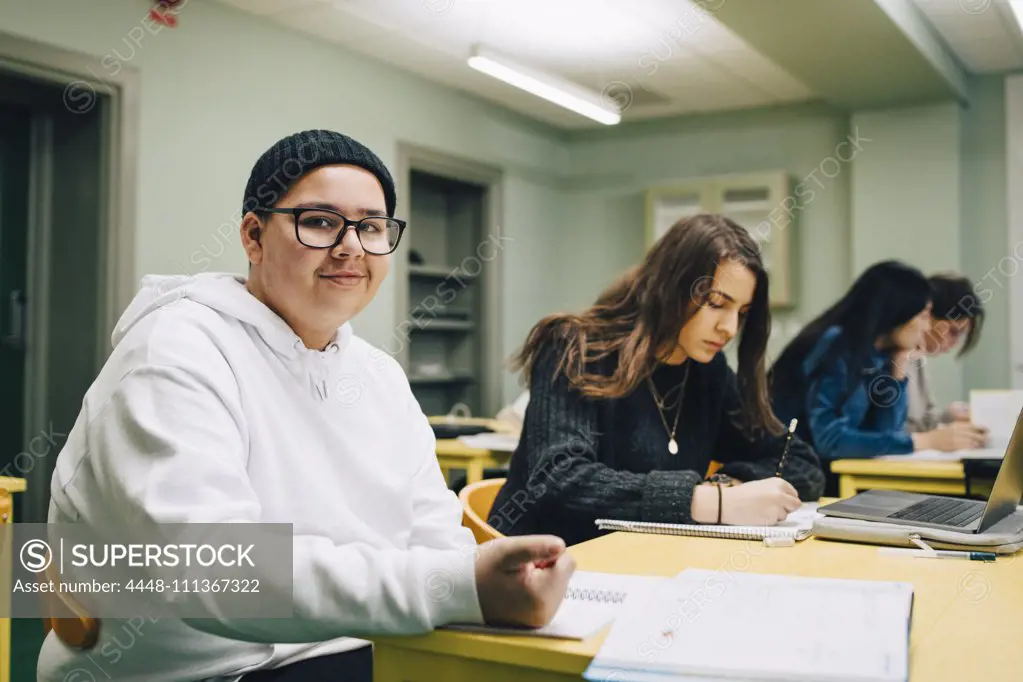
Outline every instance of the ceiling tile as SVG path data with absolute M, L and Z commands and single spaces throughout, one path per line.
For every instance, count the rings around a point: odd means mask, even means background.
M 474 43 L 479 43 L 513 60 L 567 78 L 612 98 L 625 89 L 634 101 L 624 119 L 736 107 L 808 98 L 807 90 L 717 22 L 712 15 L 699 11 L 686 0 L 546 0 L 284 0 L 219 0 L 262 15 L 285 26 L 340 45 L 433 81 L 474 95 L 558 126 L 577 127 L 600 125 L 470 69 L 465 62 Z

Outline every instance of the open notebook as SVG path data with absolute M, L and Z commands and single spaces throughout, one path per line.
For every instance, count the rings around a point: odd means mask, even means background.
M 813 682 L 905 682 L 909 668 L 909 635 L 913 596 L 912 586 L 908 583 L 756 574 L 688 568 L 647 594 L 629 598 L 583 677 L 592 682 L 639 682 L 675 680 L 727 680 L 747 682 L 790 680 Z
M 642 597 L 667 578 L 582 571 L 576 571 L 571 578 L 565 598 L 549 625 L 537 629 L 529 628 L 501 627 L 471 624 L 453 624 L 444 628 L 458 630 L 489 633 L 527 635 L 581 640 L 598 632 L 614 619 L 629 597 Z
M 773 537 L 791 537 L 798 541 L 810 536 L 814 520 L 819 516 L 817 502 L 806 502 L 798 509 L 789 514 L 785 521 L 773 526 L 739 526 L 721 525 L 675 524 L 627 521 L 608 519 L 596 519 L 596 525 L 602 530 L 719 538 L 757 540 Z

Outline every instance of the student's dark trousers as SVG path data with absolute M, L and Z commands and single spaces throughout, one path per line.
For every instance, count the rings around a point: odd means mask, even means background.
M 277 669 L 257 671 L 243 676 L 241 682 L 372 682 L 372 647 L 366 646 L 359 649 L 300 661 Z

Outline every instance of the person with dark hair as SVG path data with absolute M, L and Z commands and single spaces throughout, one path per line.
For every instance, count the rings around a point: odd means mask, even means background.
M 714 215 L 699 215 L 678 221 L 648 252 L 643 262 L 627 271 L 581 314 L 552 314 L 534 326 L 514 362 L 523 371 L 531 391 L 521 436 L 505 482 L 491 509 L 488 522 L 505 535 L 544 533 L 557 535 L 571 545 L 600 535 L 594 521 L 601 517 L 650 522 L 774 525 L 806 501 L 819 499 L 824 480 L 815 452 L 795 437 L 782 463 L 786 430 L 772 412 L 765 379 L 765 353 L 770 327 L 768 280 L 757 245 L 747 231 L 729 219 Z M 738 336 L 738 373 L 730 369 L 722 349 Z M 722 467 L 708 478 L 713 461 Z
M 116 676 L 121 680 L 252 682 L 369 682 L 373 679 L 371 635 L 421 634 L 454 622 L 538 627 L 550 621 L 564 599 L 575 561 L 557 537 L 501 538 L 479 545 L 462 522 L 462 506 L 444 480 L 436 456 L 434 434 L 398 362 L 355 334 L 351 322 L 372 300 L 387 275 L 405 223 L 395 216 L 396 188 L 384 163 L 363 144 L 339 132 L 309 129 L 278 140 L 256 160 L 243 196 L 238 235 L 250 267 L 248 274 L 214 273 L 169 277 L 149 276 L 113 331 L 114 350 L 85 397 L 82 411 L 57 459 L 52 479 L 49 522 L 75 524 L 117 544 L 147 543 L 178 536 L 184 523 L 191 538 L 207 538 L 193 524 L 284 524 L 286 547 L 276 546 L 282 564 L 273 572 L 260 557 L 232 588 L 194 566 L 182 573 L 192 589 L 158 588 L 130 609 L 120 597 L 100 593 L 87 613 L 102 620 L 93 652 L 66 644 L 51 630 L 40 652 L 37 677 L 41 682 L 73 679 L 95 662 L 91 654 L 115 652 Z M 129 576 L 154 587 L 149 543 L 143 569 Z M 255 590 L 247 609 L 228 592 Z
M 985 314 L 984 308 L 969 279 L 957 273 L 938 273 L 929 278 L 932 294 L 931 329 L 925 336 L 922 346 L 907 368 L 909 399 L 908 429 L 917 432 L 928 432 L 947 424 L 954 429 L 971 432 L 968 403 L 959 401 L 952 403 L 940 413 L 931 392 L 926 369 L 928 358 L 943 355 L 960 346 L 956 357 L 961 357 L 974 348 L 979 340 Z M 973 429 L 985 430 L 974 425 Z
M 947 444 L 943 433 L 911 433 L 907 428 L 908 400 L 906 368 L 913 353 L 920 347 L 930 327 L 932 291 L 927 280 L 918 269 L 890 259 L 870 266 L 859 276 L 845 295 L 806 326 L 784 349 L 771 368 L 770 379 L 773 405 L 780 418 L 799 418 L 799 434 L 813 445 L 830 474 L 830 461 L 846 458 L 868 458 L 886 454 L 906 454 L 916 450 L 942 448 Z M 829 475 L 827 494 L 834 494 L 836 480 Z

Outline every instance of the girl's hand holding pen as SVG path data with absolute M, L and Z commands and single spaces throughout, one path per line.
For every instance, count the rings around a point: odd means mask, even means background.
M 743 525 L 772 526 L 782 521 L 793 511 L 802 506 L 798 493 L 790 483 L 778 477 L 747 482 L 733 487 L 724 487 L 721 491 L 721 523 L 728 525 Z M 718 492 L 712 485 L 698 485 L 694 491 L 693 520 L 698 523 L 716 523 L 718 511 Z

